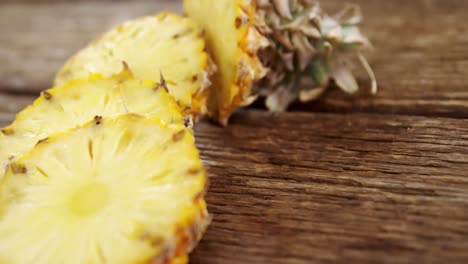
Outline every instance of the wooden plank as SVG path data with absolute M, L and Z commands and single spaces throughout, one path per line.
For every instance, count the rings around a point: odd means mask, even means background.
M 197 142 L 211 179 L 208 201 L 210 210 L 214 215 L 213 223 L 202 242 L 193 255 L 193 263 L 300 263 L 323 262 L 356 263 L 466 263 L 468 258 L 468 124 L 465 120 L 362 114 L 330 114 L 290 113 L 275 115 L 263 112 L 248 111 L 236 114 L 228 128 L 222 128 L 206 122 L 199 124 L 196 130 Z M 16 108 L 0 107 L 0 125 L 10 122 Z
M 2 3 L 14 3 L 19 4 L 17 3 L 36 4 L 49 4 L 64 3 L 68 3 L 72 2 L 76 3 L 89 2 L 106 2 L 109 4 L 111 4 L 119 2 L 127 2 L 127 3 L 131 2 L 135 3 L 136 2 L 144 2 L 144 1 L 148 2 L 148 0 L 2 0 Z M 162 2 L 170 2 L 175 0 L 153 0 L 153 2 L 158 4 Z
M 468 116 L 468 28 L 468 24 L 460 21 L 468 21 L 468 1 L 448 0 L 417 0 L 413 1 L 397 0 L 382 1 L 356 0 L 363 8 L 366 18 L 364 29 L 374 43 L 375 49 L 368 57 L 379 79 L 380 91 L 377 96 L 371 97 L 365 92 L 357 97 L 349 97 L 336 90 L 316 104 L 297 105 L 294 109 L 324 111 L 345 112 L 356 111 L 363 112 L 396 113 L 464 117 Z M 63 1 L 33 0 L 19 2 L 0 2 L 0 59 L 3 63 L 0 67 L 0 89 L 19 91 L 38 91 L 49 87 L 53 76 L 66 59 L 89 41 L 113 25 L 125 20 L 165 9 L 180 11 L 182 6 L 180 1 L 93 1 L 80 1 L 79 4 Z M 336 10 L 344 4 L 338 0 L 323 1 L 326 10 Z M 365 76 L 361 71 L 358 75 L 363 88 L 367 85 Z
M 111 4 L 107 2 L 81 2 L 77 4 L 69 1 L 64 3 L 50 4 L 18 4 L 14 3 L 6 4 L 0 3 L 0 55 L 0 90 L 28 92 L 36 93 L 51 86 L 53 77 L 58 69 L 65 63 L 66 59 L 83 47 L 90 41 L 115 25 L 139 16 L 154 14 L 164 10 L 180 10 L 180 3 L 175 1 L 117 2 Z
M 235 116 L 230 127 L 222 128 L 205 123 L 200 124 L 196 131 L 199 146 L 211 177 L 211 186 L 208 197 L 210 209 L 214 216 L 214 221 L 205 238 L 193 256 L 193 263 L 324 263 L 328 262 L 349 263 L 468 263 L 468 249 L 468 123 L 462 120 L 359 114 L 342 115 L 330 114 L 290 113 L 273 116 L 263 112 L 244 112 Z
M 0 127 L 3 127 L 9 124 L 15 117 L 15 115 L 25 107 L 34 101 L 34 96 L 23 95 L 11 94 L 0 93 Z
M 449 0 L 411 1 L 398 0 L 386 1 L 378 1 L 360 0 L 355 2 L 362 5 L 365 16 L 364 30 L 371 40 L 375 48 L 368 56 L 370 62 L 376 73 L 380 86 L 378 95 L 374 97 L 365 92 L 356 97 L 348 96 L 341 92 L 336 90 L 328 94 L 326 98 L 317 104 L 297 104 L 292 109 L 344 112 L 356 111 L 363 112 L 414 114 L 437 116 L 468 117 L 468 24 L 459 22 L 468 20 L 468 1 Z M 361 87 L 368 87 L 367 79 L 363 73 L 359 75 Z M 330 4 L 336 8 L 336 2 L 342 1 L 322 1 Z

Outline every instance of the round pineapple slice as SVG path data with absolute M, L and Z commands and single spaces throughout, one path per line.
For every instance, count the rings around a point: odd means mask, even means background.
M 213 75 L 213 88 L 208 100 L 208 110 L 213 118 L 226 125 L 230 116 L 237 107 L 250 103 L 255 99 L 251 97 L 251 90 L 254 82 L 262 78 L 267 72 L 257 56 L 257 51 L 268 44 L 268 40 L 257 31 L 256 26 L 255 3 L 251 0 L 184 0 L 185 11 L 189 17 L 195 20 L 206 32 L 207 47 L 213 59 L 218 67 L 218 71 Z
M 163 13 L 156 16 L 140 18 L 120 25 L 111 30 L 72 57 L 58 73 L 55 80 L 55 85 L 60 85 L 69 80 L 84 77 L 91 73 L 97 73 L 109 76 L 122 70 L 122 61 L 126 62 L 138 79 L 149 80 L 159 81 L 163 75 L 170 93 L 176 99 L 180 106 L 195 117 L 206 112 L 206 99 L 208 95 L 209 76 L 214 69 L 205 51 L 205 43 L 200 29 L 192 20 L 168 13 Z
M 184 116 L 171 96 L 161 87 L 150 81 L 141 81 L 134 78 L 128 69 L 124 69 L 121 73 L 108 78 L 97 75 L 92 75 L 87 79 L 71 81 L 62 86 L 46 91 L 30 106 L 17 115 L 16 120 L 9 126 L 1 130 L 0 137 L 0 161 L 4 168 L 13 158 L 21 156 L 37 143 L 52 134 L 70 129 L 83 124 L 97 116 L 116 116 L 130 112 L 152 117 L 156 117 L 168 123 L 179 123 L 184 122 Z M 0 177 L 5 170 L 0 167 Z
M 209 221 L 204 198 L 207 178 L 191 133 L 181 124 L 168 125 L 156 119 L 150 119 L 132 114 L 112 118 L 98 118 L 82 127 L 76 128 L 68 132 L 53 135 L 33 148 L 30 152 L 11 164 L 0 186 L 0 263 L 17 264 L 32 263 L 39 264 L 62 263 L 76 264 L 91 263 L 168 263 L 186 260 L 186 256 L 200 239 Z

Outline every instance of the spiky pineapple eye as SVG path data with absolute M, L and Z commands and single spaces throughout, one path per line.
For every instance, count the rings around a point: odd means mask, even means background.
M 52 99 L 52 95 L 51 93 L 47 91 L 43 91 L 41 94 L 45 99 L 49 101 L 50 100 Z
M 10 136 L 15 134 L 15 131 L 11 128 L 3 128 L 5 129 L 1 129 L 1 133 L 6 136 Z
M 188 128 L 193 128 L 193 119 L 190 115 L 186 115 L 184 118 L 184 126 Z
M 40 140 L 36 143 L 36 146 L 46 142 L 48 140 L 47 136 L 46 138 L 44 138 Z
M 190 168 L 188 171 L 188 174 L 191 175 L 196 175 L 202 172 L 202 169 L 198 167 L 194 168 Z
M 140 240 L 148 242 L 154 247 L 161 247 L 164 243 L 165 242 L 164 238 L 160 237 L 155 237 L 148 233 L 144 233 L 144 234 L 140 236 Z
M 28 171 L 25 165 L 16 163 L 13 163 L 9 165 L 10 170 L 15 174 L 26 174 Z
M 94 119 L 94 121 L 96 125 L 100 125 L 102 123 L 103 117 L 101 116 L 95 116 Z
M 242 26 L 243 22 L 242 24 L 242 19 L 240 17 L 236 17 L 235 21 L 235 25 L 236 29 L 238 29 Z
M 188 28 L 183 31 L 179 33 L 177 33 L 173 35 L 173 39 L 178 39 L 194 33 L 193 29 Z
M 174 142 L 178 142 L 182 140 L 185 136 L 186 132 L 185 130 L 182 130 L 178 132 L 173 135 L 172 139 Z

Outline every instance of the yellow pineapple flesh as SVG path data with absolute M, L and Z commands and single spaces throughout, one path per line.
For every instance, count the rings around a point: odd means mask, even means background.
M 120 73 L 109 78 L 98 75 L 93 75 L 86 79 L 70 81 L 62 86 L 51 89 L 45 92 L 30 106 L 17 115 L 16 120 L 9 126 L 1 130 L 0 137 L 0 163 L 5 167 L 14 159 L 21 156 L 37 143 L 54 133 L 64 131 L 82 125 L 97 116 L 116 116 L 127 113 L 136 113 L 150 117 L 156 117 L 167 123 L 183 123 L 185 118 L 173 98 L 161 87 L 150 81 L 141 81 L 134 78 L 127 68 Z M 0 168 L 0 178 L 3 173 L 5 168 Z
M 175 259 L 171 260 L 170 264 L 188 264 L 189 262 L 189 260 L 188 255 L 184 255 L 179 257 L 178 257 Z
M 149 119 L 132 113 L 115 118 L 97 118 L 85 125 L 66 132 L 52 135 L 46 140 L 37 145 L 27 154 L 11 163 L 8 170 L 0 184 L 0 263 L 11 264 L 33 263 L 38 264 L 63 263 L 75 264 L 124 263 L 186 263 L 188 254 L 200 239 L 209 221 L 204 198 L 207 178 L 191 133 L 182 124 L 168 124 L 157 119 Z
M 186 14 L 198 23 L 206 32 L 206 39 L 209 52 L 218 67 L 218 71 L 214 74 L 212 89 L 208 102 L 210 115 L 225 125 L 236 107 L 249 103 L 254 99 L 250 97 L 253 83 L 265 75 L 265 69 L 256 55 L 257 51 L 268 44 L 267 40 L 256 30 L 255 7 L 251 0 L 185 0 L 184 5 Z
M 213 70 L 213 66 L 205 51 L 205 42 L 200 29 L 192 20 L 168 13 L 163 13 L 156 16 L 143 17 L 117 26 L 98 39 L 90 43 L 87 47 L 80 51 L 68 61 L 56 76 L 55 84 L 60 85 L 69 80 L 80 78 L 84 78 L 90 74 L 97 73 L 106 76 L 110 76 L 121 71 L 123 67 L 123 61 L 130 67 L 137 78 L 144 80 L 160 81 L 162 75 L 167 83 L 167 87 L 182 109 L 196 117 L 206 113 L 206 99 L 208 95 L 209 76 Z

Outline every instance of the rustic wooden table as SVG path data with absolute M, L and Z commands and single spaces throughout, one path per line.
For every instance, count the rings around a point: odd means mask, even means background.
M 294 106 L 291 113 L 272 115 L 260 109 L 249 109 L 236 113 L 229 128 L 222 128 L 206 122 L 199 124 L 196 130 L 199 145 L 211 179 L 208 201 L 214 220 L 206 236 L 192 256 L 192 263 L 313 263 L 317 262 L 364 263 L 468 263 L 468 0 L 352 0 L 362 6 L 366 16 L 364 30 L 370 37 L 376 49 L 367 55 L 379 78 L 380 90 L 377 96 L 371 97 L 365 92 L 356 97 L 349 97 L 338 91 L 331 92 L 319 103 Z M 49 88 L 53 74 L 70 55 L 111 25 L 140 15 L 153 13 L 165 9 L 181 11 L 181 3 L 175 0 L 129 1 L 1 0 L 0 8 L 0 125 L 7 125 L 20 109 L 31 102 L 40 90 Z M 326 9 L 335 11 L 343 2 L 338 0 L 323 1 Z M 366 84 L 365 75 L 361 74 L 361 84 Z

